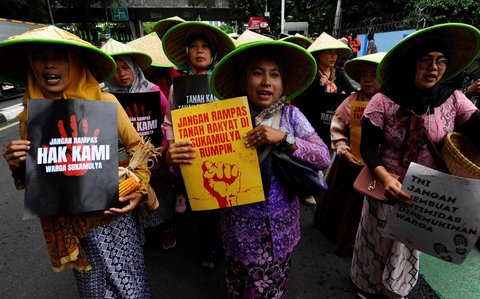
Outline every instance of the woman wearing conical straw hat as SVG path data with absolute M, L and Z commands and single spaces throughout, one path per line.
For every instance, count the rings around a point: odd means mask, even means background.
M 307 49 L 313 42 L 313 40 L 308 37 L 302 35 L 298 33 L 297 33 L 294 35 L 288 36 L 281 39 L 281 40 L 294 43 L 295 44 L 299 45 L 304 48 Z
M 329 120 L 323 118 L 319 111 L 320 106 L 326 111 L 331 111 L 333 113 L 343 99 L 339 96 L 340 100 L 334 102 L 327 94 L 343 93 L 349 94 L 355 90 L 344 74 L 342 69 L 336 66 L 337 60 L 339 56 L 343 56 L 351 52 L 350 48 L 340 41 L 334 38 L 325 32 L 324 32 L 306 49 L 316 58 L 317 64 L 317 73 L 314 81 L 310 85 L 307 90 L 293 100 L 294 104 L 302 111 L 312 124 L 321 138 L 328 144 L 330 144 L 330 132 L 328 124 Z M 316 205 L 316 201 L 314 195 L 304 199 L 304 203 L 308 205 Z
M 166 18 L 158 21 L 154 26 L 154 30 L 156 33 L 159 39 L 162 40 L 164 35 L 168 30 L 181 23 L 185 22 L 185 20 L 177 16 L 173 16 L 173 17 Z
M 159 40 L 161 41 L 168 30 L 181 23 L 186 22 L 185 20 L 177 16 L 172 16 L 174 17 L 169 17 L 161 20 L 157 22 L 154 26 L 154 30 Z M 170 87 L 173 83 L 173 79 L 177 77 L 181 76 L 181 68 L 179 68 L 175 65 L 174 65 L 168 69 L 168 77 L 164 75 L 164 78 L 168 78 L 169 83 L 168 86 L 168 92 L 165 92 L 165 96 L 169 94 Z M 165 55 L 165 51 L 163 49 L 163 44 L 158 51 L 161 55 Z M 159 85 L 162 90 L 166 90 L 161 83 Z M 168 62 L 172 63 L 168 57 L 167 58 Z M 156 55 L 152 55 L 153 58 Z
M 336 110 L 330 126 L 331 138 L 331 148 L 337 153 L 330 169 L 327 181 L 329 188 L 328 192 L 322 192 L 319 198 L 319 202 L 325 203 L 316 207 L 314 221 L 324 232 L 335 241 L 335 252 L 339 255 L 347 255 L 353 246 L 360 216 L 363 196 L 355 192 L 351 187 L 363 164 L 359 151 L 361 122 L 361 112 L 356 113 L 357 117 L 352 120 L 352 106 L 357 111 L 363 111 L 371 97 L 381 89 L 381 85 L 376 78 L 377 66 L 386 53 L 378 53 L 349 60 L 345 66 L 345 73 L 360 84 L 360 90 L 352 94 L 344 100 Z
M 0 43 L 0 75 L 18 81 L 27 81 L 27 87 L 24 99 L 25 110 L 19 115 L 21 140 L 13 140 L 3 149 L 3 154 L 12 172 L 17 188 L 24 187 L 26 153 L 32 144 L 27 139 L 27 99 L 81 99 L 113 102 L 117 105 L 118 117 L 118 133 L 124 147 L 129 152 L 138 149 L 141 144 L 141 138 L 132 125 L 129 118 L 115 97 L 100 90 L 99 83 L 113 74 L 116 65 L 112 58 L 89 43 L 68 32 L 53 26 L 46 26 L 10 38 Z M 151 296 L 137 224 L 131 211 L 137 206 L 148 191 L 149 174 L 146 161 L 132 171 L 141 179 L 141 189 L 118 199 L 127 204 L 121 209 L 114 208 L 104 211 L 76 214 L 66 214 L 41 218 L 42 228 L 53 268 L 57 272 L 69 267 L 73 269 L 80 298 L 150 298 Z
M 247 95 L 251 114 L 254 119 L 254 129 L 244 135 L 245 146 L 259 149 L 259 158 L 263 150 L 271 145 L 301 163 L 316 171 L 327 168 L 330 163 L 328 149 L 303 114 L 294 106 L 286 103 L 304 90 L 313 79 L 316 69 L 314 58 L 303 48 L 292 43 L 270 40 L 249 43 L 241 46 L 221 60 L 214 70 L 210 83 L 215 94 L 222 99 Z M 261 173 L 266 200 L 263 202 L 233 207 L 221 210 L 221 229 L 225 251 L 226 279 L 228 298 L 287 298 L 289 278 L 293 252 L 300 239 L 300 204 L 297 196 L 290 191 L 286 182 L 282 182 L 278 170 L 273 164 L 273 158 L 268 154 L 260 163 Z
M 159 92 L 160 112 L 161 119 L 164 119 L 167 105 L 167 100 L 159 87 L 145 78 L 143 71 L 151 67 L 152 58 L 147 54 L 132 47 L 114 40 L 110 39 L 101 48 L 114 59 L 117 64 L 117 69 L 113 77 L 105 82 L 110 91 L 116 93 L 134 93 Z M 154 192 L 148 194 L 154 195 L 158 198 L 159 205 L 151 206 L 156 209 L 138 218 L 143 244 L 145 241 L 145 230 L 149 228 L 162 226 L 163 230 L 163 240 L 162 246 L 166 249 L 170 249 L 176 246 L 176 241 L 173 229 L 173 191 L 171 187 L 173 182 L 170 170 L 163 157 L 168 144 L 165 134 L 162 134 L 162 138 L 161 143 L 155 144 L 155 140 L 151 140 L 157 148 L 161 148 L 156 158 L 151 160 L 149 165 L 151 173 L 150 185 Z M 158 40 L 154 35 L 152 37 Z
M 238 47 L 252 42 L 264 40 L 271 40 L 273 39 L 269 37 L 262 34 L 257 33 L 253 31 L 246 29 L 241 35 L 237 37 L 234 42 L 237 48 Z
M 171 72 L 174 65 L 166 56 L 163 50 L 162 42 L 155 31 L 149 34 L 129 42 L 127 44 L 138 50 L 147 54 L 152 57 L 152 64 L 148 68 L 143 71 L 147 79 L 153 83 L 159 86 L 164 95 L 168 96 L 171 84 L 173 83 Z M 175 71 L 176 74 L 180 75 Z
M 178 68 L 182 69 L 184 76 L 206 75 L 211 73 L 218 60 L 222 58 L 235 48 L 233 41 L 228 35 L 218 28 L 202 22 L 184 22 L 168 30 L 162 40 L 164 51 L 167 56 Z M 210 271 L 214 270 L 218 243 L 218 210 L 195 211 L 194 213 L 199 228 L 201 245 L 200 264 L 203 270 Z M 169 145 L 167 153 L 167 162 L 171 165 L 189 164 L 190 157 L 194 155 L 195 150 L 191 142 L 174 140 L 171 118 L 171 110 L 175 107 L 173 103 L 175 83 L 173 84 L 168 98 L 169 102 L 164 122 L 164 126 Z M 186 212 L 185 186 L 179 173 L 176 177 L 175 187 L 177 192 L 176 211 L 180 213 Z
M 411 206 L 413 202 L 411 195 L 402 190 L 401 180 L 394 179 L 389 172 L 404 178 L 407 170 L 411 162 L 442 171 L 443 161 L 439 155 L 440 147 L 446 135 L 454 130 L 469 136 L 479 147 L 480 113 L 473 104 L 462 92 L 442 83 L 459 73 L 477 57 L 480 51 L 480 33 L 474 26 L 458 23 L 448 23 L 435 25 L 410 34 L 391 49 L 382 60 L 377 70 L 377 77 L 383 86 L 383 90 L 372 97 L 363 114 L 360 150 L 363 160 L 375 177 L 384 185 L 386 198 L 396 204 Z M 382 236 L 387 218 L 393 212 L 393 206 L 366 196 L 363 203 L 362 214 L 358 228 L 351 268 L 351 278 L 360 291 L 368 296 L 377 295 L 392 298 L 403 298 L 407 296 L 418 280 L 420 252 L 410 245 Z M 452 260 L 446 247 L 434 247 L 445 260 Z

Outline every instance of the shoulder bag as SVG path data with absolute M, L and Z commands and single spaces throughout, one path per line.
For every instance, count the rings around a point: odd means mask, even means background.
M 286 190 L 291 193 L 301 197 L 318 194 L 319 192 L 328 190 L 328 186 L 322 177 L 313 169 L 292 159 L 286 152 L 274 147 L 273 145 L 268 145 L 259 156 L 260 164 L 269 153 L 272 160 L 272 167 L 278 179 Z M 272 127 L 278 129 L 281 116 L 281 110 L 274 115 Z
M 367 166 L 364 166 L 357 177 L 355 181 L 353 186 L 354 190 L 369 197 L 381 202 L 388 203 L 385 195 L 385 188 L 381 182 L 373 175 Z M 388 173 L 397 180 L 400 177 L 390 172 Z

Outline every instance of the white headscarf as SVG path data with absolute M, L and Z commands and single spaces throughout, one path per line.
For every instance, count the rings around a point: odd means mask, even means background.
M 114 58 L 116 59 L 120 59 L 128 65 L 133 72 L 134 79 L 132 84 L 129 88 L 125 87 L 122 87 L 117 84 L 113 78 L 110 79 L 105 82 L 106 86 L 109 88 L 110 92 L 117 93 L 133 93 L 146 92 L 150 92 L 154 84 L 147 80 L 144 75 L 141 69 L 133 60 L 131 56 L 127 55 L 120 55 Z

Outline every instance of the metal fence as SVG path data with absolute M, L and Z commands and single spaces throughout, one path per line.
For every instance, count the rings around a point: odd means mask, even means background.
M 432 9 L 417 7 L 414 13 L 410 11 L 406 11 L 393 14 L 368 18 L 365 19 L 360 22 L 352 23 L 346 23 L 342 24 L 341 33 L 356 32 L 357 34 L 361 34 L 396 31 L 409 29 L 413 28 L 418 29 L 424 28 L 435 24 L 457 22 L 464 23 L 476 26 L 480 25 L 480 16 L 473 17 L 465 16 L 452 17 L 440 16 L 435 15 L 435 11 Z

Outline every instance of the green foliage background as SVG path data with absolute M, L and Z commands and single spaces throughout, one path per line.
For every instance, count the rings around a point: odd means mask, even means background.
M 347 30 L 347 26 L 356 26 L 361 29 L 364 25 L 383 21 L 390 16 L 401 16 L 403 25 L 407 28 L 417 28 L 443 22 L 463 22 L 479 26 L 480 8 L 480 1 L 475 0 L 342 0 L 342 31 Z M 305 21 L 309 23 L 309 33 L 332 32 L 337 0 L 285 0 L 285 21 Z M 268 20 L 272 31 L 277 34 L 280 32 L 281 0 L 228 0 L 229 6 L 233 8 L 242 8 L 243 15 L 235 16 L 239 19 L 236 24 L 228 24 L 222 27 L 228 33 L 235 31 L 235 25 L 240 27 L 242 23 L 246 23 L 251 16 L 263 16 L 266 8 L 270 13 Z M 1 18 L 13 19 L 44 23 L 49 23 L 48 12 L 45 0 L 2 0 Z M 100 24 L 90 24 L 85 22 L 81 24 L 66 24 L 67 27 L 82 31 L 102 35 L 109 31 L 120 34 L 129 31 L 128 23 Z M 119 5 L 119 0 L 49 0 L 53 11 L 58 4 L 67 7 L 85 8 L 94 7 L 109 7 Z M 216 0 L 188 0 L 188 4 L 192 7 L 214 7 Z M 145 34 L 153 31 L 153 23 L 144 23 Z

